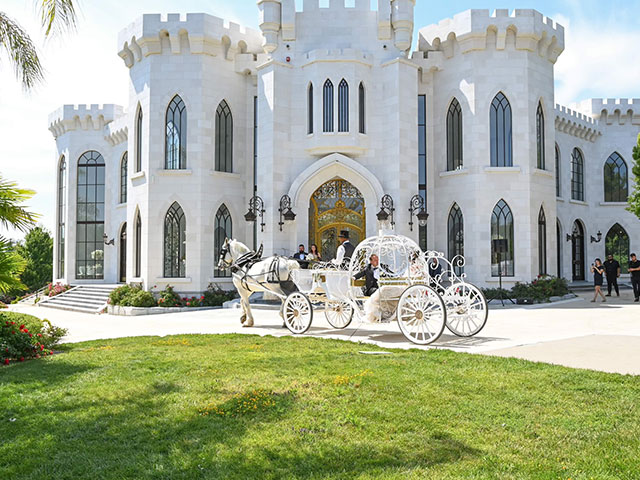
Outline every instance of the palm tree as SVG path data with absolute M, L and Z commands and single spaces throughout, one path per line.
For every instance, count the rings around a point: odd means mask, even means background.
M 17 78 L 22 84 L 25 90 L 29 90 L 44 79 L 44 73 L 36 47 L 27 32 L 21 28 L 19 24 L 0 10 L 0 49 L 5 51 L 14 69 Z M 46 37 L 75 28 L 77 16 L 75 6 L 76 0 L 38 0 L 40 7 L 40 21 Z

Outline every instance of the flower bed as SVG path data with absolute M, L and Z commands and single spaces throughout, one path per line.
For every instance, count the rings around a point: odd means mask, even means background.
M 72 288 L 71 286 L 66 284 L 62 284 L 58 282 L 58 283 L 54 284 L 50 283 L 47 286 L 46 290 L 44 291 L 44 295 L 49 297 L 53 297 L 62 293 L 63 293 Z
M 570 293 L 566 279 L 549 276 L 543 276 L 539 275 L 536 279 L 529 283 L 524 283 L 518 282 L 509 290 L 503 288 L 501 292 L 498 288 L 485 289 L 483 291 L 487 298 L 500 298 L 502 293 L 502 298 L 509 298 L 519 300 L 530 300 L 536 303 L 543 303 L 552 301 L 562 299 Z
M 30 315 L 13 312 L 0 312 L 0 362 L 4 365 L 8 365 L 13 361 L 24 361 L 31 358 L 39 358 L 53 353 L 52 349 L 68 331 L 52 325 L 48 320 L 42 320 Z

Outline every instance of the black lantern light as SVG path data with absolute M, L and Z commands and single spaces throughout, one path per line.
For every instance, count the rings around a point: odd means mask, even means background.
M 392 229 L 395 225 L 394 218 L 394 211 L 395 211 L 393 199 L 389 194 L 384 194 L 381 200 L 381 208 L 377 215 L 378 221 L 382 222 L 386 222 L 390 217 L 390 222 Z
M 290 196 L 286 194 L 281 197 L 279 209 L 280 219 L 279 223 L 280 231 L 282 231 L 285 221 L 295 221 L 296 214 L 292 211 L 291 207 L 292 203 Z
M 254 195 L 249 202 L 249 209 L 244 217 L 247 222 L 255 222 L 259 214 L 261 221 L 261 232 L 264 232 L 264 225 L 265 227 L 264 218 L 264 214 L 265 212 L 263 199 L 257 195 Z
M 417 194 L 411 198 L 409 211 L 410 213 L 410 219 L 409 223 L 411 232 L 413 229 L 413 218 L 414 214 L 417 217 L 419 226 L 424 227 L 427 223 L 429 215 L 425 209 L 425 201 L 423 197 Z
M 592 236 L 590 236 L 590 242 L 593 243 L 598 243 L 601 241 L 602 237 L 602 232 L 600 231 L 598 231 L 596 237 Z

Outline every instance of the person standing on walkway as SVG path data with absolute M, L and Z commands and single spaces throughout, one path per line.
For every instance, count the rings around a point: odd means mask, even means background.
M 619 262 L 613 258 L 613 255 L 609 254 L 607 259 L 604 263 L 605 273 L 607 281 L 607 288 L 608 292 L 606 296 L 611 296 L 612 288 L 614 288 L 617 296 L 619 297 L 619 288 L 617 280 L 620 276 L 621 272 L 621 268 Z
M 638 260 L 635 253 L 630 254 L 629 271 L 635 299 L 634 302 L 639 302 L 640 298 L 640 260 Z
M 599 295 L 603 296 L 601 301 L 606 302 L 606 298 L 601 289 L 603 282 L 603 275 L 605 270 L 600 259 L 596 258 L 594 263 L 591 267 L 591 272 L 594 276 L 594 281 L 595 293 L 594 297 L 591 302 L 594 303 Z

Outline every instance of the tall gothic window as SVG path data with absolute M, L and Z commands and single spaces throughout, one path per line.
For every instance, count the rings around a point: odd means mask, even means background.
M 427 147 L 426 124 L 426 95 L 418 95 L 418 174 L 418 193 L 424 199 L 425 208 L 427 208 L 427 158 L 426 153 Z M 420 249 L 427 251 L 427 225 L 422 226 L 418 226 L 418 236 Z
M 366 133 L 366 94 L 364 84 L 361 82 L 359 85 L 359 133 L 364 134 Z
M 512 150 L 512 113 L 510 103 L 501 91 L 493 99 L 490 110 L 490 132 L 491 154 L 491 166 L 502 167 L 509 167 L 513 165 Z
M 103 239 L 105 210 L 105 163 L 101 154 L 96 151 L 88 151 L 81 156 L 78 162 L 77 173 L 77 216 L 76 239 L 76 279 L 103 279 L 104 253 L 104 243 Z
M 496 205 L 493 210 L 491 220 L 491 243 L 492 265 L 492 276 L 495 277 L 499 276 L 499 271 L 502 270 L 502 276 L 514 276 L 514 225 L 513 216 L 510 208 L 506 202 L 501 199 Z
M 349 86 L 345 79 L 342 79 L 339 85 L 338 110 L 338 132 L 349 132 Z
M 559 220 L 556 220 L 556 257 L 557 277 L 562 279 L 562 231 L 561 226 Z
M 582 154 L 577 148 L 574 148 L 571 158 L 571 197 L 573 200 L 584 201 L 584 162 Z
M 120 166 L 120 199 L 119 203 L 127 203 L 127 183 L 128 161 L 128 154 L 129 153 L 125 152 L 122 158 Z
M 141 268 L 142 246 L 142 225 L 141 218 L 139 210 L 136 215 L 135 222 L 135 241 L 134 264 L 134 276 L 138 279 L 141 275 Z
M 136 120 L 135 137 L 136 146 L 135 151 L 135 173 L 142 171 L 142 137 L 143 115 L 142 108 L 139 106 Z
M 556 195 L 559 199 L 561 196 L 561 170 L 560 155 L 560 151 L 558 146 L 556 143 L 555 148 L 555 171 L 556 191 Z
M 215 137 L 215 171 L 226 172 L 232 173 L 233 169 L 233 120 L 231 111 L 226 101 L 224 99 L 219 105 L 216 112 Z
M 169 209 L 165 217 L 164 224 L 164 277 L 169 278 L 181 278 L 185 277 L 186 263 L 186 219 L 183 210 L 177 202 L 174 202 Z
M 628 197 L 628 172 L 627 165 L 623 158 L 616 152 L 613 152 L 605 162 L 603 179 L 604 181 L 604 202 L 626 202 Z
M 313 119 L 314 114 L 313 103 L 314 99 L 313 94 L 313 85 L 314 84 L 310 83 L 308 88 L 307 97 L 307 112 L 308 116 L 307 120 L 308 122 L 307 127 L 307 133 L 311 135 L 314 131 L 314 117 Z
M 232 219 L 227 207 L 223 203 L 218 210 L 215 217 L 214 234 L 214 252 L 219 253 L 226 238 L 232 239 Z M 231 277 L 231 272 L 227 269 L 221 269 L 216 268 L 214 275 L 216 277 Z
M 328 78 L 324 84 L 323 91 L 323 132 L 334 132 L 333 115 L 334 108 L 333 95 L 333 90 L 334 90 L 332 82 Z
M 180 96 L 176 95 L 171 101 L 166 112 L 166 136 L 165 159 L 165 169 L 186 169 L 187 159 L 187 111 L 184 103 Z
M 448 235 L 448 254 L 449 260 L 453 262 L 453 266 L 456 274 L 460 276 L 463 272 L 463 267 L 456 257 L 460 256 L 460 262 L 464 254 L 464 228 L 463 215 L 460 207 L 456 204 L 454 204 L 449 212 L 448 221 L 448 227 L 447 231 Z
M 64 276 L 65 254 L 65 216 L 66 194 L 66 160 L 64 156 L 62 156 L 59 164 L 58 177 L 58 213 L 57 258 L 57 263 L 58 267 L 57 272 L 57 278 L 60 278 Z
M 541 101 L 539 102 L 536 113 L 536 135 L 537 157 L 537 168 L 543 170 L 545 169 L 545 136 L 544 115 Z
M 618 261 L 621 267 L 622 273 L 628 273 L 628 262 L 630 251 L 630 240 L 628 235 L 624 228 L 620 224 L 615 223 L 608 232 L 605 238 L 605 256 L 613 255 L 614 259 Z
M 539 269 L 539 275 L 547 275 L 547 250 L 546 246 L 547 242 L 546 225 L 546 218 L 543 207 L 540 208 L 538 219 L 538 247 Z
M 457 170 L 463 166 L 463 151 L 462 120 L 462 111 L 459 103 L 455 97 L 451 102 L 447 114 L 446 124 L 447 152 L 447 171 Z

